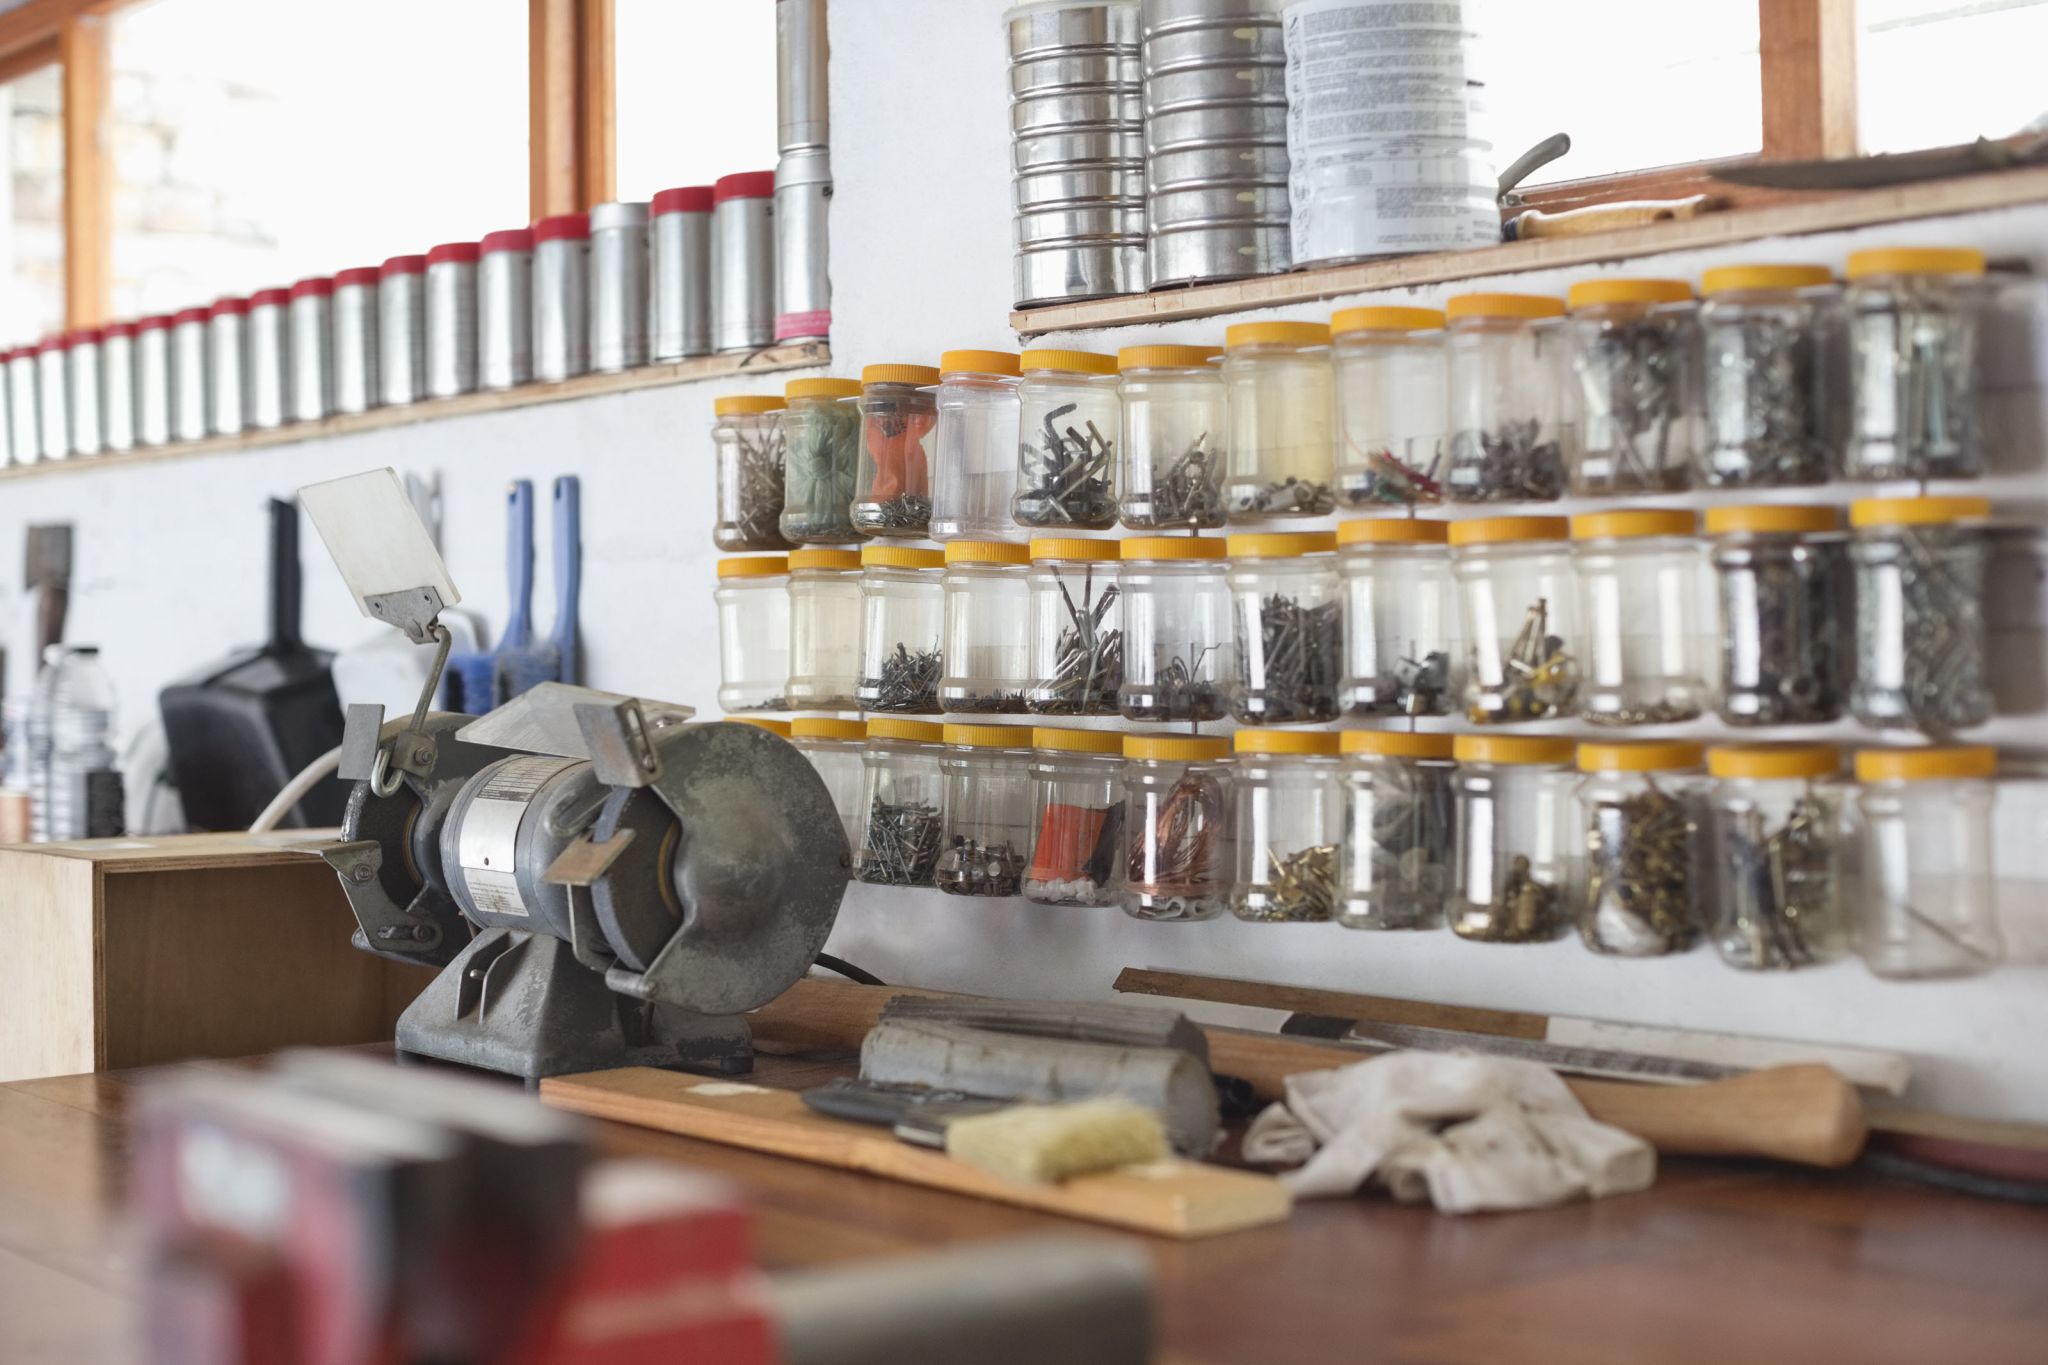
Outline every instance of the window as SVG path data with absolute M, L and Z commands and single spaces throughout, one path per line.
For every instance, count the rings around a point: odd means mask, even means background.
M 2039 78 L 2042 59 L 2048 56 L 2048 0 L 1858 0 L 1857 104 L 1864 152 L 1891 152 L 1966 143 L 1980 136 L 2001 138 L 2048 114 L 2048 90 Z
M 778 153 L 776 74 L 776 5 L 770 0 L 723 0 L 719 3 L 678 3 L 674 0 L 615 0 L 614 60 L 617 198 L 643 202 L 664 188 L 709 184 L 726 173 L 774 169 Z
M 62 84 L 58 67 L 48 65 L 0 85 L 0 197 L 0 322 L 0 343 L 24 344 L 65 327 L 64 289 Z

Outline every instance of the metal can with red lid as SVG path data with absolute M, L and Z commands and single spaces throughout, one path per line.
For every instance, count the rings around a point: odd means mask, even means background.
M 277 429 L 291 419 L 291 364 L 288 333 L 290 294 L 285 288 L 265 288 L 250 295 L 246 327 L 246 413 L 249 427 L 260 430 Z
M 38 394 L 39 431 L 38 446 L 41 460 L 47 461 L 67 459 L 71 452 L 69 413 L 68 338 L 61 336 L 45 337 L 35 348 Z
M 589 215 L 591 237 L 589 318 L 591 369 L 613 373 L 648 363 L 648 204 L 639 202 L 613 202 L 594 206 Z
M 661 190 L 653 198 L 650 232 L 650 359 L 661 362 L 711 353 L 711 235 L 712 189 L 708 185 Z
M 302 422 L 323 420 L 333 412 L 333 370 L 331 332 L 333 281 L 330 277 L 312 277 L 295 282 L 289 292 L 287 353 L 289 360 L 289 419 Z
M 177 440 L 204 439 L 211 431 L 211 309 L 194 307 L 178 311 L 172 319 L 170 353 L 172 392 L 170 411 L 172 437 Z
M 174 393 L 172 350 L 173 317 L 168 314 L 141 319 L 136 325 L 132 374 L 135 434 L 137 444 L 147 447 L 160 446 L 174 439 L 173 413 Z
M 100 411 L 102 446 L 108 452 L 125 452 L 133 449 L 136 442 L 134 374 L 135 346 L 138 323 L 119 321 L 108 325 L 104 330 L 100 346 Z
M 333 382 L 332 409 L 339 413 L 361 413 L 380 405 L 379 324 L 380 273 L 376 268 L 358 267 L 336 273 L 330 311 L 330 333 Z
M 22 346 L 6 352 L 5 361 L 8 408 L 9 443 L 12 461 L 16 464 L 33 464 L 40 460 L 40 437 L 37 357 L 32 347 Z
M 217 300 L 208 311 L 208 349 L 207 358 L 209 431 L 216 435 L 240 434 L 245 428 L 247 407 L 247 352 L 246 329 L 249 300 L 233 297 Z
M 712 244 L 713 306 L 713 349 L 720 353 L 753 351 L 773 344 L 775 334 L 774 205 L 775 177 L 772 171 L 735 173 L 721 178 L 713 186 Z
M 102 330 L 93 328 L 77 329 L 68 335 L 65 354 L 70 408 L 69 420 L 71 453 L 78 456 L 98 455 L 104 450 L 100 406 Z
M 503 391 L 531 381 L 533 364 L 532 329 L 532 286 L 533 234 L 526 228 L 493 231 L 482 237 L 478 270 L 478 312 L 479 384 L 484 389 Z
M 575 213 L 542 218 L 532 228 L 535 241 L 532 275 L 534 378 L 554 383 L 586 372 L 589 368 L 589 338 L 587 305 L 590 222 L 587 214 Z
M 386 259 L 380 270 L 379 305 L 379 346 L 380 402 L 385 405 L 408 405 L 426 397 L 425 290 L 426 256 L 404 255 Z
M 425 292 L 427 395 L 438 399 L 475 391 L 478 386 L 477 276 L 480 251 L 475 241 L 437 245 L 427 253 Z

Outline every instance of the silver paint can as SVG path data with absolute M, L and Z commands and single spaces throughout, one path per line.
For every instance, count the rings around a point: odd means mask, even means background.
M 649 307 L 648 204 L 640 202 L 613 202 L 595 206 L 590 213 L 590 365 L 594 371 L 613 372 L 644 365 L 649 359 Z
M 208 323 L 209 429 L 215 435 L 239 434 L 246 426 L 247 377 L 246 325 L 249 301 L 243 297 L 218 300 L 209 311 Z
M 823 340 L 829 335 L 831 313 L 828 262 L 828 218 L 832 187 L 829 152 L 822 147 L 786 152 L 780 158 L 775 175 L 776 273 L 776 310 L 775 339 L 779 342 Z
M 67 459 L 71 452 L 69 423 L 68 338 L 48 337 L 37 345 L 36 358 L 39 395 L 39 448 L 41 459 L 47 461 Z
M 779 150 L 784 153 L 805 148 L 825 148 L 829 143 L 828 67 L 829 51 L 826 21 L 826 0 L 776 0 L 778 68 L 777 78 Z
M 489 232 L 481 239 L 478 282 L 479 383 L 485 389 L 502 391 L 531 381 L 533 366 L 532 327 L 532 286 L 533 234 L 522 228 Z
M 14 464 L 34 464 L 40 460 L 40 447 L 38 363 L 35 348 L 22 346 L 5 353 L 11 457 Z
M 172 387 L 170 414 L 173 440 L 201 440 L 211 433 L 211 318 L 209 309 L 193 307 L 182 310 L 173 316 L 170 350 Z
M 424 285 L 427 258 L 422 255 L 401 255 L 386 260 L 380 269 L 379 320 L 380 401 L 385 405 L 407 405 L 426 397 L 426 369 Z
M 774 339 L 775 293 L 773 207 L 776 180 L 773 171 L 735 173 L 718 179 L 713 188 L 712 269 L 714 282 L 713 345 L 716 352 L 746 352 L 770 346 Z
M 443 398 L 475 391 L 478 385 L 477 272 L 480 250 L 475 241 L 437 245 L 427 255 L 425 290 L 427 396 Z
M 337 413 L 362 413 L 380 405 L 381 376 L 379 362 L 379 302 L 380 272 L 375 268 L 352 268 L 336 273 L 331 308 L 331 334 L 334 384 L 332 405 Z
M 662 190 L 653 197 L 650 233 L 651 273 L 650 322 L 650 357 L 656 361 L 671 361 L 711 352 L 711 232 L 712 190 L 709 185 Z
M 250 296 L 246 333 L 246 411 L 249 427 L 266 431 L 283 426 L 290 418 L 289 292 L 281 287 L 258 290 Z
M 136 418 L 134 377 L 138 324 L 133 322 L 115 322 L 106 327 L 101 341 L 100 368 L 102 447 L 109 452 L 127 452 L 136 445 Z
M 589 334 L 587 304 L 590 222 L 587 214 L 575 213 L 545 217 L 534 224 L 533 293 L 533 377 L 543 382 L 556 382 L 585 373 L 589 368 Z
M 105 333 L 99 329 L 78 329 L 69 334 L 66 355 L 70 409 L 70 444 L 73 455 L 85 456 L 98 455 L 104 450 L 101 420 L 101 351 Z
M 298 281 L 290 288 L 289 301 L 290 412 L 292 420 L 303 422 L 321 421 L 333 413 L 333 363 L 331 326 L 333 281 L 330 277 L 314 277 Z
M 172 417 L 174 398 L 172 354 L 173 317 L 159 314 L 137 322 L 133 376 L 136 440 L 139 445 L 152 447 L 167 444 L 174 436 Z

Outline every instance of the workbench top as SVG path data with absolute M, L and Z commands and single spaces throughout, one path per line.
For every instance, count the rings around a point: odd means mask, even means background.
M 1166 1365 L 1293 1365 L 1319 1361 L 1543 1365 L 1811 1362 L 2040 1362 L 2048 1341 L 2048 1211 L 1759 1165 L 1667 1160 L 1651 1192 L 1540 1212 L 1454 1218 L 1372 1197 L 1302 1205 L 1287 1225 L 1184 1244 L 1139 1238 L 1155 1259 L 1159 1333 Z M 0 1363 L 135 1361 L 140 1261 L 118 1218 L 129 1141 L 123 1108 L 143 1070 L 0 1084 Z M 613 1153 L 658 1156 L 722 1174 L 743 1188 L 757 1211 L 760 1255 L 770 1270 L 887 1256 L 1001 1235 L 1051 1230 L 1124 1237 L 1040 1214 L 677 1137 L 604 1123 L 602 1144 Z M 797 1088 L 848 1071 L 850 1058 L 761 1058 L 756 1082 Z

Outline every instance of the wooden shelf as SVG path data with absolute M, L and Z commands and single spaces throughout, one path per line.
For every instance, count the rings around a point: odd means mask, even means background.
M 1331 268 L 1036 308 L 1011 313 L 1011 327 L 1024 336 L 1186 320 L 1375 291 L 1602 262 L 1784 236 L 1813 234 L 2048 201 L 2048 168 L 2027 168 L 1933 182 L 1845 193 L 1823 199 L 1740 208 L 1599 234 L 1524 241 L 1460 252 L 1429 253 Z
M 654 364 L 619 372 L 595 373 L 556 383 L 535 383 L 508 390 L 487 391 L 334 417 L 321 421 L 115 453 L 0 468 L 0 480 L 38 477 L 270 447 L 384 429 L 466 415 L 494 412 L 716 378 L 744 376 L 829 364 L 830 348 L 821 342 L 774 347 L 743 355 L 722 355 Z

